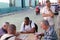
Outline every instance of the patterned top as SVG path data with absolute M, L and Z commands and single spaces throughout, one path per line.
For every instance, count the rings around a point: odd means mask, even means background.
M 58 38 L 57 37 L 56 30 L 55 32 L 54 27 L 49 27 L 47 31 L 45 31 L 44 36 L 44 40 L 57 40 Z

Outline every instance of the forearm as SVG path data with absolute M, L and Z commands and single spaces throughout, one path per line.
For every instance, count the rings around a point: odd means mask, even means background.
M 53 17 L 54 15 L 54 13 L 53 12 L 49 12 L 49 14 L 44 14 L 43 12 L 42 16 L 45 17 Z
M 54 14 L 52 11 L 49 11 L 49 14 L 51 17 L 55 15 Z
M 38 34 L 38 36 L 44 36 L 44 34 Z
M 34 33 L 34 31 L 27 31 L 27 33 Z
M 33 28 L 29 30 L 22 31 L 19 33 L 34 33 L 35 32 L 35 28 Z
M 47 12 L 48 16 L 53 17 L 54 17 L 54 14 L 50 8 L 51 7 L 47 7 L 48 13 Z
M 34 33 L 35 32 L 35 28 L 30 29 L 32 30 L 30 30 L 26 32 Z
M 19 32 L 24 34 L 35 33 L 33 31 L 28 31 L 24 32 Z
M 47 14 L 42 14 L 43 17 L 49 17 L 51 15 Z
M 37 39 L 40 39 L 45 35 L 39 34 L 37 35 L 36 36 Z

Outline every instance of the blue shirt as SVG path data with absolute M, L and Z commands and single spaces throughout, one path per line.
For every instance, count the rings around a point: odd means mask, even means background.
M 0 37 L 4 34 L 6 34 L 8 32 L 2 28 L 0 30 Z
M 58 39 L 57 36 L 56 32 L 53 27 L 49 27 L 47 31 L 45 31 L 44 36 L 44 40 L 57 40 Z

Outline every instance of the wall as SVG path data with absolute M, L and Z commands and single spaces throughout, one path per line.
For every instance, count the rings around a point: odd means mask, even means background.
M 9 6 L 9 0 L 0 0 L 0 8 L 8 8 Z
M 35 5 L 35 0 L 31 0 L 31 4 L 33 8 Z
M 29 0 L 26 0 L 25 2 L 25 6 L 28 7 L 29 7 Z
M 22 1 L 20 0 L 15 0 L 15 6 L 11 7 L 9 7 L 9 0 L 8 1 L 4 0 L 6 1 L 3 0 L 4 1 L 0 2 L 0 13 L 7 13 L 17 11 L 22 9 Z M 29 8 L 30 4 L 29 6 L 29 0 L 22 0 L 24 1 L 23 4 L 25 7 L 23 8 Z M 31 6 L 34 7 L 35 5 L 35 0 L 31 0 Z M 24 4 L 24 2 L 25 2 L 25 3 Z M 0 0 L 0 1 L 1 1 L 1 0 Z
M 17 0 L 15 1 L 16 7 L 21 7 L 21 0 Z

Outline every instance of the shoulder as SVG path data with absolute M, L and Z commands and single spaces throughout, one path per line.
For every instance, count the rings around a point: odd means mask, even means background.
M 0 30 L 1 33 L 3 31 L 1 27 Z
M 2 40 L 6 38 L 7 36 L 8 38 L 7 34 L 4 34 L 1 38 L 0 40 Z
M 1 38 L 7 37 L 11 36 L 9 34 L 4 34 Z
M 0 30 L 2 29 L 1 27 Z
M 12 36 L 14 37 L 9 38 L 9 40 L 15 40 L 16 36 Z
M 5 33 L 1 27 L 0 31 L 0 35 L 2 34 L 6 34 Z
M 49 27 L 49 33 L 51 33 L 51 34 L 55 32 L 54 27 Z
M 33 23 L 35 22 L 31 21 L 30 20 L 31 24 L 35 24 Z
M 35 22 L 34 24 L 33 20 L 31 24 L 32 28 L 35 27 Z
M 9 40 L 15 40 L 15 36 L 7 34 L 4 34 L 1 38 L 1 40 L 3 40 L 8 37 L 12 36 L 14 36 L 8 39 Z

